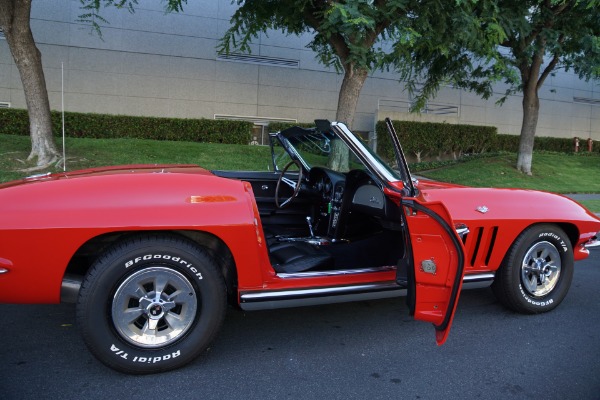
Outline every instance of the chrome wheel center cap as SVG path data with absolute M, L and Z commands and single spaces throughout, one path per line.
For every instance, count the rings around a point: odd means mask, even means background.
M 536 274 L 540 274 L 542 272 L 543 266 L 543 260 L 539 259 L 535 259 L 535 263 L 534 270 Z
M 162 299 L 160 294 L 156 293 L 155 296 L 145 296 L 139 300 L 139 306 L 143 313 L 150 319 L 155 320 L 159 320 L 164 317 L 175 304 L 171 301 L 166 301 Z
M 146 309 L 145 311 L 149 318 L 155 319 L 159 319 L 163 317 L 165 313 L 165 312 L 161 304 L 157 303 L 151 303 Z

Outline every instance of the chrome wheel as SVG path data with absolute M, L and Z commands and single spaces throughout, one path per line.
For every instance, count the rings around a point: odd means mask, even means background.
M 521 280 L 524 290 L 530 295 L 534 297 L 543 297 L 552 291 L 555 287 L 559 279 L 561 271 L 561 257 L 559 252 L 553 244 L 547 241 L 542 241 L 536 243 L 528 250 L 523 259 L 521 267 Z
M 520 313 L 531 314 L 546 312 L 556 308 L 566 296 L 572 281 L 574 261 L 573 249 L 569 236 L 558 226 L 551 224 L 536 224 L 524 230 L 516 239 L 505 256 L 496 274 L 492 288 L 498 299 L 509 308 Z
M 129 276 L 116 290 L 112 303 L 112 317 L 115 328 L 125 340 L 134 345 L 146 348 L 156 348 L 165 346 L 183 337 L 195 320 L 198 307 L 194 288 L 188 279 L 182 274 L 172 269 L 164 267 L 150 267 L 138 271 Z

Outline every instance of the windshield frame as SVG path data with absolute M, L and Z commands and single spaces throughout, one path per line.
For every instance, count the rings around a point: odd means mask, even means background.
M 385 182 L 391 183 L 403 181 L 400 171 L 397 171 L 393 169 L 382 160 L 372 149 L 367 146 L 355 135 L 348 129 L 346 125 L 340 122 L 332 122 L 332 127 L 339 137 L 343 139 L 347 144 L 350 143 L 350 147 L 354 152 L 372 172 L 376 173 Z
M 331 133 L 344 143 L 348 149 L 364 167 L 367 170 L 374 174 L 383 184 L 395 184 L 399 182 L 405 183 L 405 179 L 410 179 L 410 177 L 403 177 L 402 172 L 394 169 L 388 165 L 371 149 L 359 138 L 353 133 L 348 128 L 344 123 L 338 122 L 332 122 L 330 125 Z M 298 136 L 316 134 L 322 133 L 313 128 L 292 127 L 272 135 L 272 138 L 276 137 L 289 156 L 301 162 L 304 168 L 308 171 L 314 166 L 309 163 L 289 139 Z M 278 170 L 275 159 L 273 142 L 271 146 L 273 159 L 276 170 Z

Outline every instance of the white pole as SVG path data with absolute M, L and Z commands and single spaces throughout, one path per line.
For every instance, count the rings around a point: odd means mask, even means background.
M 62 130 L 63 152 L 63 171 L 67 172 L 66 171 L 66 154 L 65 133 L 65 129 L 64 106 L 64 64 L 65 63 L 61 62 L 61 98 L 62 120 Z

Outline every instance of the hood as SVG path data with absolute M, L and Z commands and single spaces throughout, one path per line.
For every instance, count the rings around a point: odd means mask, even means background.
M 566 222 L 579 220 L 600 221 L 597 216 L 575 201 L 565 196 L 547 192 L 533 190 L 496 188 L 474 188 L 429 181 L 419 182 L 420 195 L 424 200 L 429 202 L 442 201 L 455 221 L 484 220 L 531 220 L 562 221 Z
M 97 167 L 86 169 L 66 172 L 38 174 L 19 180 L 12 181 L 0 184 L 0 189 L 10 187 L 21 185 L 28 184 L 66 179 L 72 179 L 103 175 L 131 174 L 150 173 L 182 173 L 208 175 L 213 175 L 211 172 L 193 164 L 136 164 L 132 165 L 123 165 L 117 166 Z

